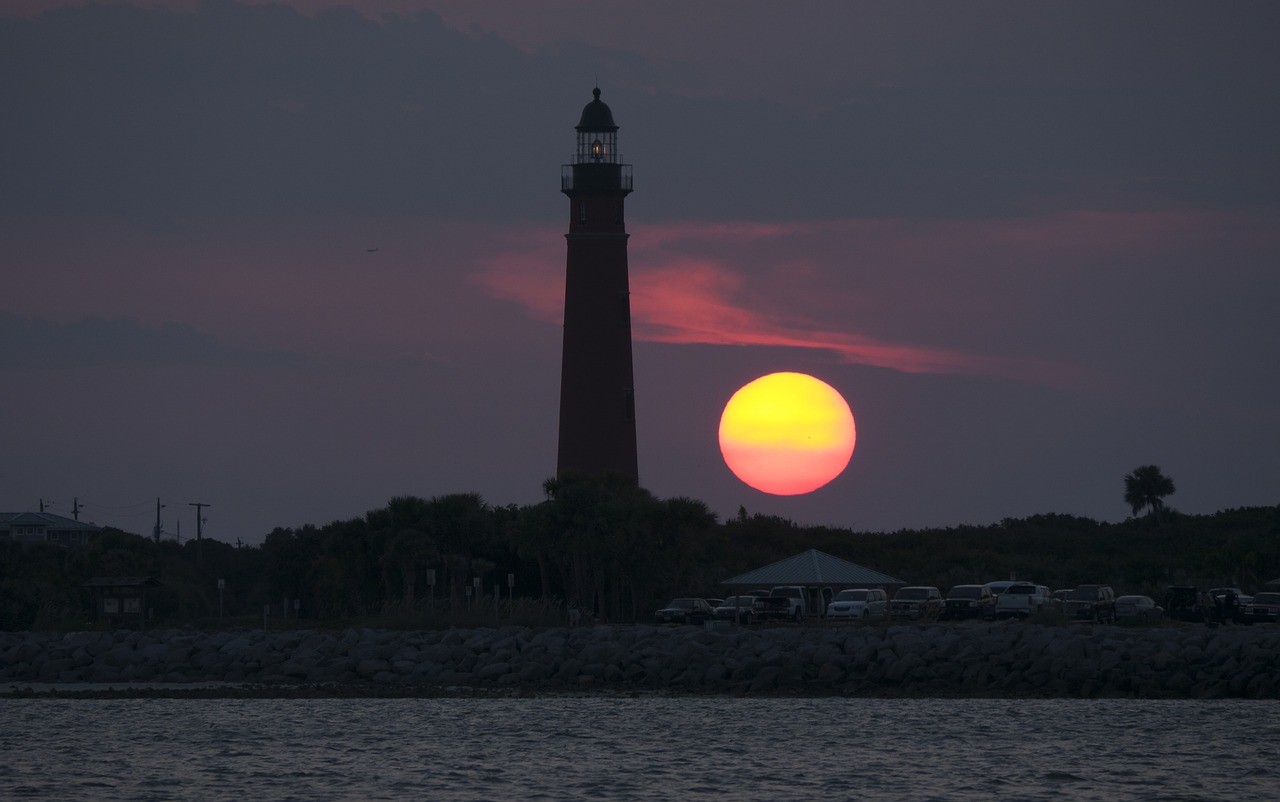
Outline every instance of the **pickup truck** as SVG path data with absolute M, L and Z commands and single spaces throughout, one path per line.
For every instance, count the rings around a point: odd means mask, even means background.
M 996 618 L 1029 617 L 1050 609 L 1052 602 L 1052 592 L 1048 587 L 1031 583 L 1011 584 L 996 596 Z
M 778 586 L 771 589 L 768 596 L 760 598 L 760 618 L 766 620 L 787 620 L 800 621 L 806 616 L 806 596 L 805 589 L 800 586 Z
M 770 591 L 768 596 L 760 598 L 760 610 L 758 618 L 762 620 L 784 620 L 801 621 L 812 615 L 822 616 L 833 596 L 831 588 L 812 588 L 801 586 L 775 586 Z

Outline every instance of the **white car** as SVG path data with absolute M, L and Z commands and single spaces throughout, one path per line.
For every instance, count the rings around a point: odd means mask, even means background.
M 882 619 L 886 617 L 888 612 L 888 594 L 882 589 L 848 589 L 840 591 L 828 605 L 826 612 L 828 618 L 845 618 L 865 620 L 873 618 Z

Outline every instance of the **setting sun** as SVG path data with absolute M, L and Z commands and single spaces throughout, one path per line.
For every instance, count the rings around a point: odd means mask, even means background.
M 838 476 L 848 464 L 855 446 L 856 429 L 850 408 L 840 393 L 826 383 L 805 374 L 785 372 L 767 375 L 745 385 L 734 394 L 724 409 L 719 427 L 719 443 L 726 464 L 739 479 L 754 488 L 775 495 L 799 495 L 818 489 Z

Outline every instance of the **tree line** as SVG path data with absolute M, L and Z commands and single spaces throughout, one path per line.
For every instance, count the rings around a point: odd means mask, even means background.
M 1141 593 L 1159 598 L 1169 584 L 1236 585 L 1251 591 L 1280 576 L 1280 507 L 1241 508 L 1202 516 L 1183 515 L 1136 492 L 1126 502 L 1149 513 L 1112 524 L 1064 514 L 1045 514 L 987 524 L 889 532 L 860 532 L 836 527 L 800 525 L 786 519 L 740 511 L 722 522 L 701 501 L 685 497 L 660 499 L 630 482 L 610 479 L 547 480 L 544 501 L 529 506 L 492 506 L 476 493 L 392 498 L 385 506 L 353 519 L 271 530 L 259 546 L 239 548 L 214 540 L 160 543 L 120 530 L 107 530 L 85 548 L 0 541 L 0 629 L 83 627 L 90 616 L 82 583 L 97 576 L 152 576 L 161 582 L 152 599 L 158 623 L 215 625 L 220 609 L 229 621 L 260 618 L 264 607 L 317 622 L 422 621 L 425 614 L 459 614 L 477 605 L 537 600 L 552 609 L 572 601 L 605 622 L 645 621 L 672 596 L 723 597 L 722 580 L 814 548 L 914 584 L 940 587 L 1020 577 L 1058 588 L 1084 583 L 1111 584 L 1118 593 Z

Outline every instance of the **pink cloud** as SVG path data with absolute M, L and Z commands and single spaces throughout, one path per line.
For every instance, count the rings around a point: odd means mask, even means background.
M 1027 358 L 1009 353 L 1020 348 L 1020 332 L 1042 330 L 1063 300 L 1044 295 L 1039 277 L 1069 278 L 1074 272 L 1086 280 L 1131 259 L 1155 262 L 1192 244 L 1221 237 L 1223 228 L 1239 224 L 1219 215 L 1175 211 L 1133 212 L 1079 211 L 1011 220 L 935 221 L 868 219 L 787 222 L 682 223 L 632 226 L 630 245 L 633 335 L 638 342 L 798 348 L 826 352 L 840 361 L 916 373 L 991 375 L 1055 386 L 1091 384 L 1098 378 L 1085 368 L 1052 359 Z M 521 231 L 489 258 L 474 279 L 493 297 L 521 305 L 534 318 L 558 323 L 562 317 L 564 245 L 556 230 Z M 954 339 L 972 344 L 967 348 L 939 344 Z
M 780 283 L 799 280 L 803 288 L 794 294 L 808 294 L 830 268 L 819 263 L 820 257 L 798 255 L 796 239 L 851 235 L 864 244 L 892 239 L 897 248 L 911 250 L 918 241 L 910 225 L 896 222 L 841 221 L 810 223 L 732 223 L 701 225 L 692 223 L 635 227 L 630 256 L 633 335 L 639 342 L 799 348 L 827 352 L 840 361 L 916 373 L 953 373 L 995 375 L 1050 384 L 1079 382 L 1081 371 L 1049 362 L 970 352 L 944 347 L 904 343 L 820 321 L 772 291 Z M 521 305 L 534 318 L 560 323 L 563 311 L 563 243 L 552 233 L 539 231 L 517 237 L 522 246 L 493 256 L 474 278 L 491 296 Z M 747 277 L 751 271 L 764 273 L 763 277 Z M 529 243 L 556 243 L 531 248 Z
M 965 353 L 958 351 L 890 342 L 848 331 L 826 329 L 813 321 L 745 307 L 738 298 L 743 278 L 725 268 L 705 262 L 687 262 L 637 273 L 632 280 L 633 333 L 637 340 L 651 342 L 745 346 L 786 347 L 828 351 L 842 361 L 917 373 L 969 373 L 1003 375 L 1016 378 L 1051 378 L 1043 363 Z

